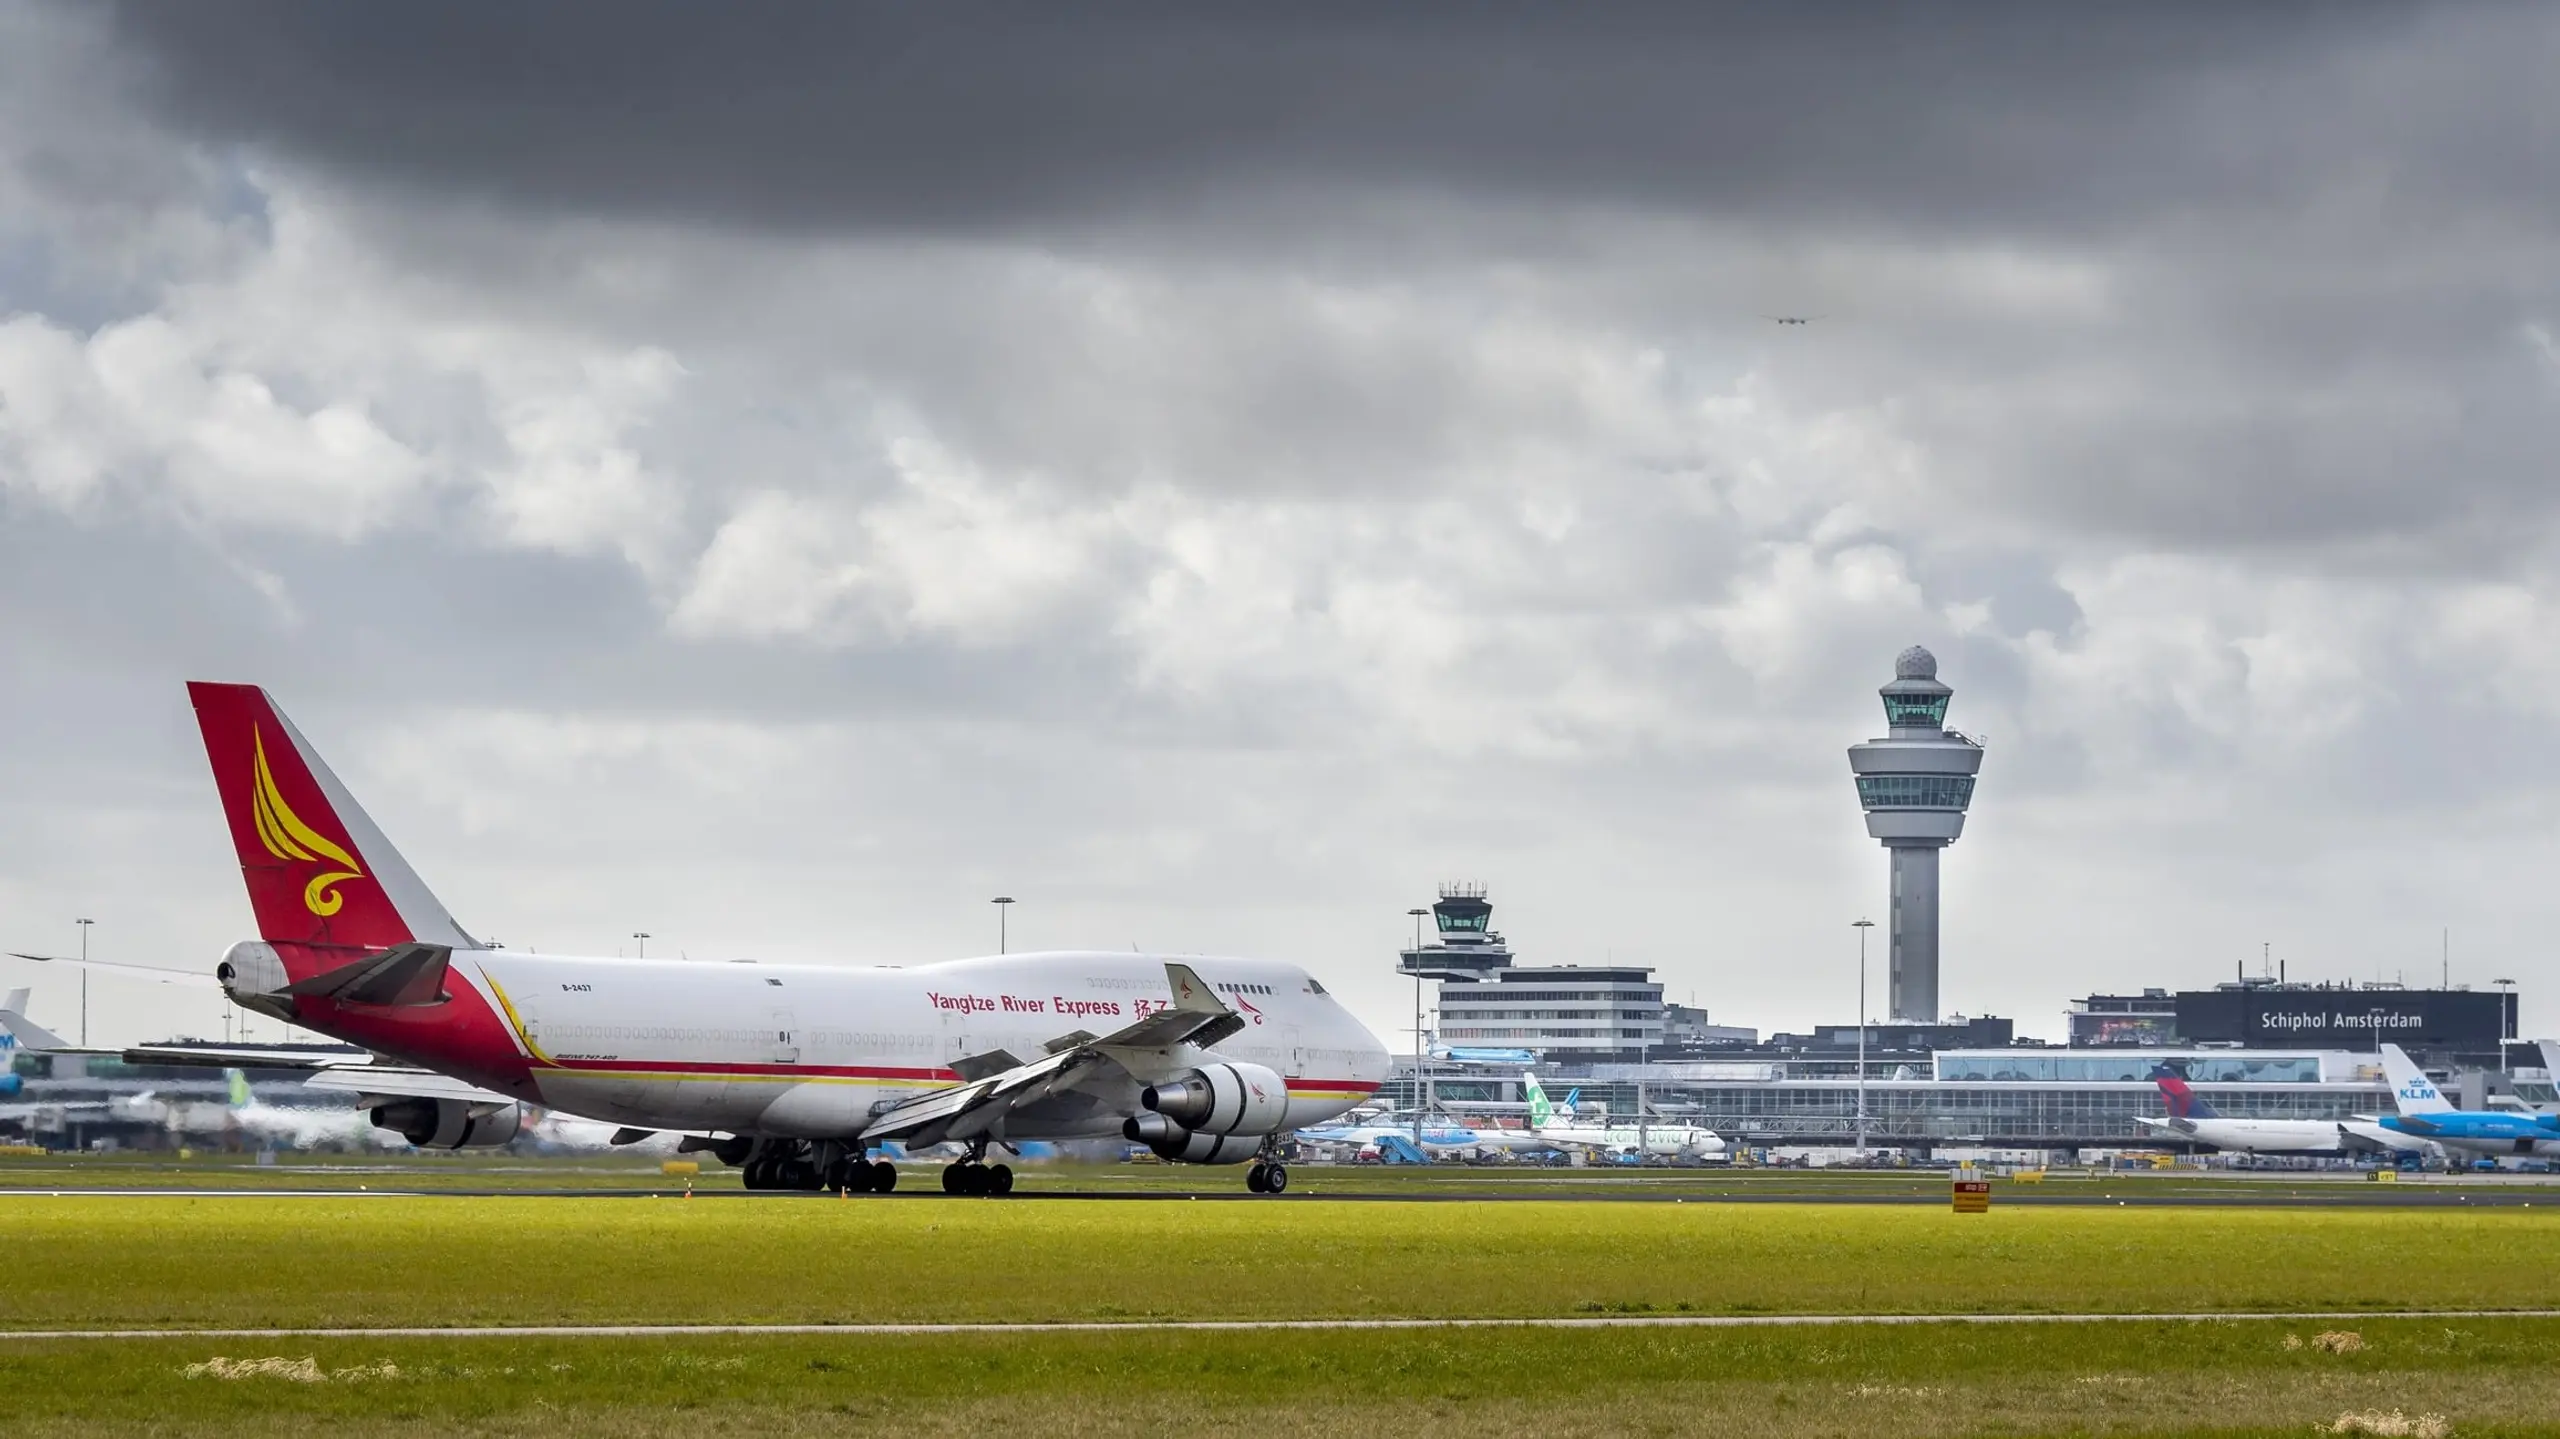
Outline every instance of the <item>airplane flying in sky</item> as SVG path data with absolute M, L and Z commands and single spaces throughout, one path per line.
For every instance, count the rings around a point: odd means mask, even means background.
M 136 1063 L 309 1069 L 308 1085 L 356 1094 L 374 1122 L 426 1147 L 503 1145 L 535 1105 L 614 1126 L 626 1142 L 665 1131 L 742 1169 L 748 1188 L 872 1190 L 897 1182 L 879 1147 L 958 1145 L 963 1156 L 942 1172 L 946 1193 L 1008 1193 L 1013 1172 L 987 1153 L 1025 1141 L 1123 1137 L 1174 1161 L 1250 1164 L 1248 1189 L 1284 1190 L 1283 1137 L 1367 1101 L 1388 1073 L 1386 1048 L 1305 970 L 1282 962 L 1101 952 L 1026 953 L 889 968 L 535 955 L 486 945 L 460 926 L 261 688 L 192 682 L 188 687 L 237 849 L 260 938 L 232 945 L 213 974 L 234 1003 L 390 1058 L 316 1061 L 306 1052 L 198 1048 L 117 1050 Z M 7 1021 L 32 1047 L 64 1048 L 13 1014 Z
M 1544 1145 L 1622 1158 L 1649 1157 L 1704 1159 L 1725 1157 L 1725 1142 L 1708 1128 L 1678 1123 L 1649 1123 L 1642 1125 L 1583 1125 L 1575 1122 L 1571 1110 L 1566 1110 L 1564 1123 L 1556 1123 L 1557 1112 L 1533 1072 L 1523 1074 L 1529 1105 L 1529 1135 Z
M 2398 1045 L 2382 1045 L 2386 1073 L 2392 1082 L 2399 1113 L 2377 1120 L 2384 1127 L 2396 1133 L 2424 1138 L 2450 1151 L 2481 1157 L 2560 1156 L 2560 1114 L 2509 1110 L 2466 1111 L 2455 1108 Z
M 2160 1137 L 2186 1140 L 2220 1150 L 2260 1154 L 2333 1155 L 2424 1151 L 2431 1147 L 2423 1139 L 2391 1132 L 2376 1120 L 2360 1118 L 2350 1121 L 2227 1117 L 2218 1114 L 2175 1069 L 2161 1064 L 2150 1075 L 2163 1095 L 2167 1112 L 2165 1118 L 2136 1117 L 2135 1124 Z

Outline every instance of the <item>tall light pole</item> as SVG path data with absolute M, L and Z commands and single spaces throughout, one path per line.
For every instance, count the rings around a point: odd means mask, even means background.
M 1859 1013 L 1856 1132 L 1858 1152 L 1862 1163 L 1867 1150 L 1868 1118 L 1866 1093 L 1867 1075 L 1866 1051 L 1867 1031 L 1867 966 L 1866 955 L 1867 933 L 1873 926 L 1873 921 L 1862 918 L 1852 923 L 1859 936 Z
M 652 935 L 647 932 L 634 932 L 632 936 L 638 944 L 638 952 L 637 957 L 645 959 L 645 943 Z
M 1413 959 L 1415 982 L 1415 1009 L 1414 1013 L 1415 1057 L 1413 1080 L 1413 1096 L 1414 1108 L 1413 1137 L 1417 1149 L 1421 1147 L 1423 1128 L 1423 1104 L 1422 1073 L 1424 1060 L 1422 980 L 1421 963 L 1421 919 L 1430 912 L 1422 908 L 1412 908 L 1407 914 L 1414 919 Z
M 1008 924 L 1009 907 L 1015 902 L 1014 898 L 1007 896 L 998 896 L 989 901 L 999 909 L 999 955 L 1005 954 L 1009 943 Z
M 89 972 L 87 967 L 89 931 L 94 921 L 88 918 L 78 918 L 75 922 L 79 927 L 82 965 L 81 978 L 80 1043 L 84 1049 L 89 1045 L 88 1010 Z

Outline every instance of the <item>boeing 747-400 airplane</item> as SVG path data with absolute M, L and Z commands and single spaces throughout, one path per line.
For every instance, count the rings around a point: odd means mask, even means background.
M 1007 1193 L 1013 1173 L 987 1155 L 1021 1141 L 1122 1137 L 1173 1161 L 1251 1164 L 1246 1185 L 1259 1193 L 1285 1189 L 1282 1137 L 1367 1101 L 1388 1073 L 1385 1047 L 1304 969 L 1280 962 L 1099 952 L 1013 954 L 892 968 L 535 955 L 489 946 L 464 931 L 261 688 L 196 682 L 189 687 L 260 935 L 231 947 L 212 975 L 234 1002 L 388 1058 L 315 1064 L 308 1053 L 201 1048 L 117 1051 L 140 1063 L 312 1069 L 308 1084 L 359 1094 L 374 1122 L 422 1146 L 455 1148 L 506 1143 L 532 1105 L 615 1125 L 632 1140 L 666 1130 L 742 1169 L 748 1188 L 871 1190 L 895 1184 L 896 1170 L 868 1154 L 882 1144 L 961 1146 L 963 1157 L 942 1173 L 949 1193 Z M 8 1022 L 34 1048 L 39 1034 L 13 1013 Z

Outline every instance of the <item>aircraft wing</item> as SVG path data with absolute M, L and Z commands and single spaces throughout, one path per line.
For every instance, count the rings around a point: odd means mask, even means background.
M 1015 1108 L 1080 1084 L 1086 1072 L 1109 1061 L 1123 1069 L 1150 1068 L 1149 1057 L 1166 1057 L 1178 1045 L 1210 1045 L 1243 1029 L 1245 1021 L 1186 965 L 1168 961 L 1166 968 L 1172 1003 L 1100 1038 L 1080 1031 L 1052 1043 L 1051 1052 L 1039 1059 L 984 1074 L 975 1056 L 952 1067 L 965 1078 L 962 1084 L 920 1095 L 877 1115 L 860 1137 L 868 1145 L 892 1140 L 920 1146 L 1001 1134 L 1002 1122 Z
M 405 1098 L 444 1099 L 473 1104 L 508 1105 L 516 1103 L 516 1098 L 478 1087 L 460 1079 L 430 1071 L 388 1067 L 351 1066 L 314 1073 L 303 1082 L 306 1089 L 354 1093 L 362 1099 Z

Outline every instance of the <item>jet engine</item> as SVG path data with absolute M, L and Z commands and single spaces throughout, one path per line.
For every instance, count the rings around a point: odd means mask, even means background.
M 1147 1087 L 1141 1093 L 1142 1106 L 1183 1129 L 1205 1135 L 1265 1134 L 1279 1129 L 1285 1121 L 1288 1104 L 1287 1085 L 1280 1075 L 1264 1066 L 1238 1063 L 1220 1063 L 1193 1069 L 1165 1083 Z
M 372 1109 L 370 1116 L 373 1125 L 398 1131 L 409 1143 L 423 1148 L 446 1149 L 493 1147 L 505 1144 L 516 1136 L 521 1124 L 522 1106 L 512 1103 L 496 1107 L 451 1099 L 401 1098 Z
M 1265 1137 L 1260 1134 L 1231 1135 L 1192 1132 L 1160 1113 L 1152 1112 L 1131 1117 L 1122 1126 L 1125 1138 L 1145 1145 L 1162 1159 L 1203 1164 L 1239 1163 L 1257 1157 Z

